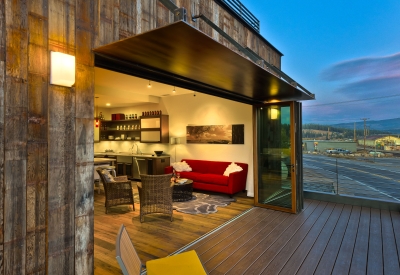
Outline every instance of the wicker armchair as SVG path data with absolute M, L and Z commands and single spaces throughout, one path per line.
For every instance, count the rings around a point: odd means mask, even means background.
M 105 198 L 106 215 L 110 207 L 120 205 L 128 204 L 132 204 L 134 210 L 135 210 L 133 194 L 132 188 L 131 181 L 128 180 L 127 176 L 112 177 L 107 169 L 98 168 L 100 169 L 96 169 L 102 181 L 104 186 L 106 200 Z
M 174 183 L 171 180 L 172 174 L 154 175 L 147 175 L 141 174 L 141 182 L 137 183 L 139 193 L 140 203 L 140 221 L 143 222 L 144 220 L 144 216 L 149 214 L 156 213 L 162 213 L 170 215 L 171 222 L 173 219 L 173 213 L 172 196 Z

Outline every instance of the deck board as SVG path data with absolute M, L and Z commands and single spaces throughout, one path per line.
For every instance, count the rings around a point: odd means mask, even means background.
M 310 239 L 309 243 L 304 241 L 302 243 L 290 259 L 291 262 L 294 261 L 298 263 L 297 265 L 286 265 L 284 269 L 280 272 L 283 274 L 313 274 L 318 263 L 325 249 L 342 212 L 343 204 L 337 204 L 328 219 L 316 240 L 314 236 L 306 236 Z M 298 267 L 296 269 L 293 267 Z
M 307 272 L 308 269 L 312 269 L 314 262 L 314 258 L 307 261 L 311 261 L 310 266 L 308 266 L 306 262 L 312 255 L 311 252 L 308 256 L 305 262 L 301 268 L 298 273 L 307 275 L 310 274 L 331 274 L 339 250 L 346 231 L 346 229 L 350 216 L 353 207 L 349 205 L 345 205 L 342 212 L 338 222 L 334 229 L 332 235 L 328 241 L 327 245 L 321 256 L 321 258 L 317 264 L 316 269 L 312 272 Z
M 394 233 L 393 228 L 391 217 L 389 211 L 381 211 L 382 236 L 382 240 L 383 262 L 383 269 L 386 274 L 400 274 L 400 268 L 398 256 L 398 252 L 396 246 L 396 241 Z M 400 227 L 398 227 L 396 231 L 400 231 Z
M 236 251 L 245 243 L 249 240 L 256 237 L 260 232 L 262 233 L 266 232 L 269 225 L 281 214 L 275 211 L 266 215 L 255 224 L 249 224 L 242 228 L 230 236 L 226 236 L 223 240 L 216 245 L 205 253 L 201 255 L 204 265 L 214 267 L 218 265 L 225 259 Z M 232 242 L 232 238 L 236 238 L 236 242 Z
M 340 275 L 344 274 L 348 274 L 350 267 L 353 253 L 354 249 L 354 245 L 356 241 L 359 222 L 361 211 L 361 207 L 354 206 L 352 210 L 346 229 L 345 235 L 344 236 L 338 253 L 335 259 L 336 259 L 332 272 L 332 274 Z
M 357 234 L 356 242 L 354 248 L 353 257 L 351 260 L 350 274 L 367 274 L 368 249 L 369 243 L 369 229 L 371 220 L 370 219 L 370 214 L 371 210 L 370 208 L 362 207 L 361 212 Z
M 397 249 L 398 262 L 400 262 L 400 229 L 399 231 L 400 225 L 400 212 L 396 211 L 391 211 L 390 213 L 392 221 L 393 229 L 396 241 Z
M 267 266 L 273 258 L 283 247 L 287 242 L 304 223 L 314 214 L 321 204 L 320 202 L 316 202 L 298 215 L 294 215 L 288 219 L 288 223 L 283 223 L 271 234 L 254 248 L 249 254 L 236 264 L 235 268 L 230 270 L 227 274 L 243 274 L 255 272 L 258 270 L 263 270 L 265 266 Z M 327 205 L 323 201 L 322 205 Z
M 315 215 L 315 219 L 310 219 L 305 223 L 303 225 L 276 256 L 270 264 L 264 268 L 263 274 L 267 275 L 272 274 L 278 274 L 282 272 L 282 274 L 295 274 L 298 268 L 301 264 L 301 260 L 297 257 L 292 257 L 297 250 L 298 249 L 309 249 L 315 241 L 316 237 L 321 231 L 327 220 L 331 214 L 335 206 L 335 203 L 329 203 L 323 208 L 321 207 L 320 215 Z M 286 265 L 286 271 L 282 268 Z
M 400 212 L 382 210 L 310 200 L 305 200 L 305 209 L 297 215 L 257 207 L 252 208 L 252 198 L 237 197 L 237 202 L 220 209 L 217 213 L 208 215 L 190 215 L 174 212 L 174 221 L 170 222 L 167 216 L 157 215 L 147 217 L 145 223 L 140 223 L 137 211 L 132 212 L 122 207 L 114 209 L 109 215 L 104 215 L 104 203 L 95 200 L 95 274 L 122 274 L 115 259 L 115 236 L 121 223 L 125 224 L 142 262 L 159 257 L 164 257 L 176 251 L 195 249 L 210 275 L 229 274 L 233 275 L 248 274 L 368 274 L 400 274 L 399 256 L 400 246 Z M 231 218 L 235 218 L 223 226 L 213 230 Z M 210 231 L 204 238 L 196 239 Z M 247 209 L 245 214 L 235 217 Z
M 379 275 L 383 274 L 383 258 L 382 243 L 381 224 L 380 209 L 371 209 L 370 222 L 369 246 L 368 253 L 367 270 L 367 274 L 372 275 Z

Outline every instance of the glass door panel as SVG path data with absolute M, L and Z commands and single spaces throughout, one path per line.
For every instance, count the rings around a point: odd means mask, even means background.
M 295 185 L 296 181 L 295 170 L 295 160 L 293 156 L 294 148 L 291 147 L 294 145 L 293 108 L 293 103 L 282 103 L 280 104 L 268 105 L 256 108 L 257 120 L 257 159 L 258 165 L 257 170 L 258 178 L 256 186 L 256 205 L 285 210 L 291 212 L 296 212 L 295 194 L 296 190 Z

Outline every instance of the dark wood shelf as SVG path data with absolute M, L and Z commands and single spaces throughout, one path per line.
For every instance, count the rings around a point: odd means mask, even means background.
M 140 129 L 132 130 L 120 130 L 112 129 L 108 129 L 106 130 L 101 130 L 101 132 L 138 132 L 142 131 Z

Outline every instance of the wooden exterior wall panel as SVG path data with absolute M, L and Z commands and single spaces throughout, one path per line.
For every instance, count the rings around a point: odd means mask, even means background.
M 204 14 L 207 18 L 213 18 L 213 16 L 217 17 L 217 15 L 212 12 L 213 6 L 215 4 L 214 1 L 210 0 L 205 0 L 207 1 L 202 1 L 201 5 L 199 5 L 199 12 L 200 14 Z M 217 39 L 217 36 L 213 34 L 213 29 L 206 23 L 202 19 L 198 19 L 199 25 L 199 30 L 206 34 L 215 39 Z M 214 23 L 217 21 L 213 21 Z
M 48 37 L 51 48 L 50 50 L 59 51 L 70 54 L 75 55 L 75 48 L 74 50 L 75 42 L 75 10 L 76 8 L 73 0 L 65 1 L 67 0 L 49 0 L 49 22 L 48 26 L 49 30 L 49 34 Z
M 119 7 L 119 35 L 120 39 L 122 39 L 130 37 L 136 34 L 136 22 L 135 18 L 136 18 L 135 14 L 136 8 L 136 1 L 126 0 L 120 0 Z
M 5 53 L 6 43 L 5 10 L 5 6 L 3 3 L 0 7 L 0 205 L 2 206 L 0 210 L 0 274 L 4 274 L 4 216 L 4 186 L 5 188 L 4 181 L 4 110 L 5 112 L 4 103 L 5 81 Z
M 25 265 L 26 259 L 25 255 L 26 245 L 26 188 L 25 184 L 26 170 L 26 159 L 18 159 L 16 160 L 6 160 L 4 167 L 5 190 L 4 205 L 4 274 L 25 274 Z
M 86 274 L 93 274 L 94 266 L 94 261 L 93 257 L 94 253 L 94 226 L 93 228 L 94 220 L 94 216 L 93 212 L 89 215 L 81 216 L 75 218 L 76 231 L 75 240 L 75 274 L 83 275 Z M 92 191 L 93 193 L 93 186 Z M 93 201 L 92 206 L 93 208 Z
M 26 1 L 14 1 L 5 3 L 5 20 L 6 30 L 5 34 L 6 40 L 5 48 L 6 68 L 4 98 L 4 133 L 8 133 L 4 136 L 4 161 L 4 205 L 3 209 L 4 213 L 4 220 L 3 235 L 4 233 L 3 272 L 6 274 L 12 274 L 17 273 L 22 274 L 26 273 L 25 267 L 26 259 L 25 253 L 26 247 L 26 150 L 27 125 L 26 123 L 27 113 L 27 72 L 28 64 L 27 60 L 28 52 L 28 41 L 27 24 L 28 18 L 27 5 Z
M 94 230 L 93 213 L 94 209 L 93 192 L 93 177 L 94 133 L 93 129 L 94 109 L 94 81 L 86 81 L 89 79 L 94 79 L 94 56 L 91 50 L 95 42 L 95 34 L 91 24 L 93 24 L 95 17 L 93 10 L 95 6 L 93 1 L 77 0 L 78 7 L 76 16 L 77 20 L 76 31 L 76 53 L 75 112 L 75 176 L 74 223 L 75 227 L 74 242 L 74 262 L 75 274 L 92 274 L 94 269 L 93 251 L 94 243 Z
M 31 274 L 44 273 L 46 270 L 46 228 L 47 214 L 46 216 L 47 204 L 47 143 L 30 142 L 32 143 L 28 143 L 27 176 L 27 188 L 26 192 L 27 206 L 26 214 L 27 218 L 26 238 L 27 240 L 26 251 L 26 273 Z
M 99 28 L 97 42 L 94 47 L 97 47 L 108 44 L 112 42 L 113 42 L 113 28 L 112 24 L 113 10 L 113 1 L 105 0 L 99 0 L 99 3 L 97 7 L 98 9 L 99 17 L 98 24 L 99 22 L 98 30 Z
M 161 3 L 162 2 L 157 1 L 157 9 L 156 7 L 157 13 L 157 19 L 156 26 L 157 28 L 162 27 L 171 23 L 171 21 L 173 21 L 174 20 L 170 18 L 174 15 Z
M 47 103 L 48 77 L 48 43 L 47 39 L 48 33 L 48 22 L 47 18 L 48 8 L 48 4 L 47 0 L 34 0 L 29 2 L 28 9 L 28 28 L 29 32 L 28 51 L 28 114 L 27 153 L 26 196 L 26 274 L 46 274 L 46 255 L 47 197 L 48 161 L 47 132 L 47 117 L 48 107 Z

